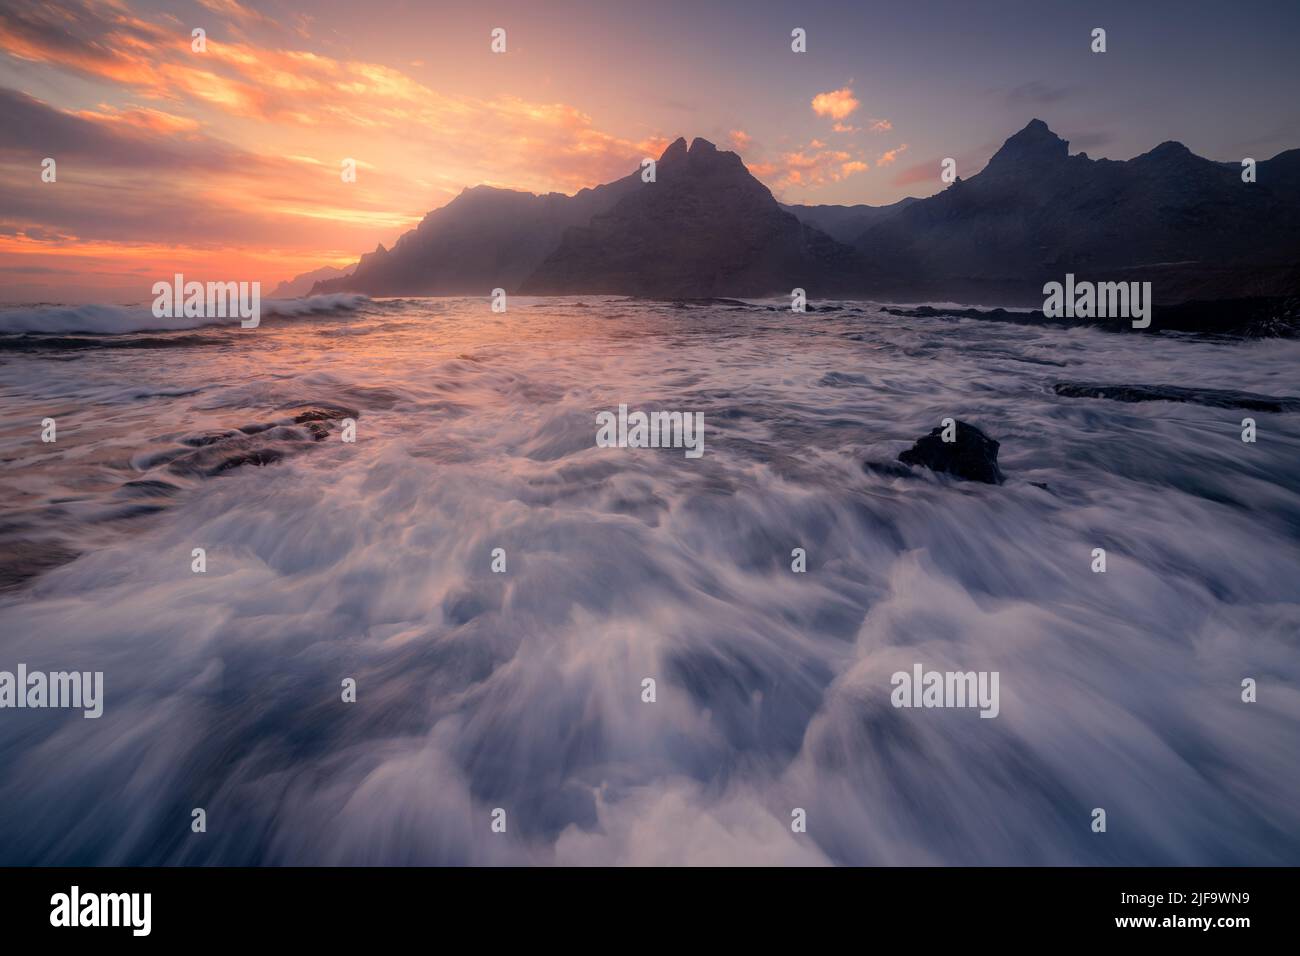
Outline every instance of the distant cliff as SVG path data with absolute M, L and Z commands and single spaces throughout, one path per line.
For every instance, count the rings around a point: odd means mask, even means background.
M 315 284 L 319 282 L 348 276 L 354 267 L 340 268 L 328 266 L 298 275 L 289 280 L 280 282 L 273 291 L 269 294 L 268 298 L 289 298 L 305 296 L 310 293 Z

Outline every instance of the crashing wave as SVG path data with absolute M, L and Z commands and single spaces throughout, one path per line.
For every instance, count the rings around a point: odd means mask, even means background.
M 21 306 L 0 309 L 0 334 L 13 333 L 61 334 L 74 333 L 111 335 L 150 331 L 172 331 L 218 325 L 239 325 L 239 315 L 224 317 L 190 317 L 156 318 L 149 307 L 88 304 L 78 306 L 58 305 Z M 261 305 L 262 319 L 274 317 L 287 318 L 358 310 L 370 302 L 369 297 L 358 293 L 333 293 L 290 299 L 267 299 Z

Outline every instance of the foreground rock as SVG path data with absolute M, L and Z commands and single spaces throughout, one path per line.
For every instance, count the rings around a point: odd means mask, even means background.
M 945 442 L 942 438 L 943 428 L 934 428 L 930 434 L 917 440 L 912 448 L 904 451 L 899 456 L 899 460 L 908 465 L 918 465 L 962 479 L 1000 485 L 1005 480 L 997 464 L 999 442 L 988 437 L 979 428 L 957 420 L 954 442 Z
M 247 424 L 236 429 L 203 433 L 181 437 L 179 443 L 195 451 L 183 452 L 179 450 L 164 453 L 157 461 L 166 461 L 168 471 L 177 475 L 212 477 L 247 465 L 262 466 L 275 463 L 300 452 L 314 443 L 323 442 L 342 419 L 360 417 L 358 410 L 328 402 L 319 402 L 306 405 L 289 406 L 289 414 L 270 421 Z

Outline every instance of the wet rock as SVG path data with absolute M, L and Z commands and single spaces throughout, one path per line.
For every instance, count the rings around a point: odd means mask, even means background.
M 886 478 L 907 478 L 915 476 L 912 469 L 895 461 L 865 461 L 862 466 L 864 472 Z
M 246 465 L 263 466 L 277 462 L 285 458 L 285 453 L 277 449 L 264 448 L 239 453 L 228 457 L 206 471 L 206 475 L 213 476 Z
M 1002 309 L 913 307 L 883 307 L 882 312 L 903 317 L 966 319 L 1068 328 L 1087 326 L 1104 331 L 1153 333 L 1180 332 L 1236 339 L 1300 336 L 1300 296 L 1289 295 L 1189 301 L 1172 304 L 1155 304 L 1150 329 L 1134 330 L 1129 321 L 1097 318 L 1046 317 L 1041 310 L 1023 311 Z
M 1002 308 L 983 309 L 979 308 L 939 308 L 928 306 L 913 307 L 882 307 L 881 311 L 887 314 L 903 317 L 920 318 L 961 318 L 1029 325 L 1044 325 L 1065 328 L 1072 328 L 1090 324 L 1108 328 L 1112 326 L 1101 326 L 1100 321 L 1059 317 L 1047 318 L 1041 310 L 1021 311 Z
M 299 408 L 292 420 L 294 424 L 302 424 L 310 422 L 335 421 L 345 418 L 359 418 L 359 411 L 344 406 L 321 402 Z
M 233 437 L 237 437 L 240 433 L 237 429 L 219 432 L 209 432 L 184 436 L 179 439 L 181 443 L 191 447 L 202 447 L 226 440 Z
M 52 540 L 0 539 L 0 592 L 15 589 L 49 570 L 70 562 L 78 556 L 78 552 Z
M 1149 401 L 1162 401 L 1191 403 L 1220 408 L 1234 408 L 1264 412 L 1285 412 L 1300 411 L 1300 397 L 1277 397 L 1239 391 L 1159 385 L 1098 384 L 1092 383 L 1064 382 L 1054 385 L 1055 394 L 1068 397 L 1089 398 L 1101 398 L 1133 403 Z
M 955 442 L 942 441 L 943 428 L 937 427 L 928 435 L 917 440 L 911 449 L 903 451 L 898 459 L 907 465 L 918 465 L 965 480 L 1001 485 L 1004 479 L 997 463 L 999 442 L 988 437 L 979 428 L 957 420 L 955 424 Z
M 172 474 L 199 477 L 213 477 L 244 466 L 262 466 L 274 463 L 301 452 L 306 445 L 325 441 L 341 419 L 361 417 L 359 410 L 324 401 L 283 406 L 282 411 L 289 413 L 271 421 L 253 423 L 226 431 L 212 430 L 184 436 L 178 440 L 194 451 L 174 450 L 150 456 L 147 467 L 165 463 Z
M 212 477 L 246 465 L 261 466 L 275 463 L 295 454 L 311 440 L 307 434 L 285 426 L 275 426 L 274 430 L 257 436 L 222 442 L 204 447 L 171 462 L 166 468 L 170 473 L 190 477 Z
M 169 482 L 155 479 L 139 479 L 126 482 L 117 490 L 120 495 L 131 497 L 146 497 L 169 496 L 175 495 L 181 491 L 180 487 Z
M 253 423 L 241 427 L 237 430 L 246 435 L 256 435 L 274 428 L 289 425 L 311 425 L 317 423 L 331 423 L 347 418 L 360 418 L 360 411 L 348 407 L 327 402 L 318 402 L 305 405 L 287 406 L 293 413 L 291 417 L 280 418 L 269 422 Z M 318 429 L 312 428 L 315 435 Z

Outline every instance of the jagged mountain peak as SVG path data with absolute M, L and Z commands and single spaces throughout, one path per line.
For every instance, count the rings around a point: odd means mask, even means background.
M 1053 132 L 1044 121 L 1034 118 L 1023 129 L 1009 137 L 989 161 L 989 167 L 1021 164 L 1027 162 L 1050 162 L 1068 158 L 1068 142 Z
M 609 210 L 592 217 L 587 225 L 567 230 L 558 245 L 522 287 L 526 295 L 564 291 L 603 294 L 619 289 L 635 295 L 705 296 L 722 294 L 764 295 L 806 284 L 827 288 L 853 271 L 854 251 L 781 209 L 766 186 L 750 174 L 739 156 L 697 136 L 687 148 L 685 138 L 676 139 L 663 154 L 656 179 L 636 182 Z
M 658 161 L 659 166 L 672 165 L 680 161 L 689 160 L 693 164 L 718 158 L 733 159 L 743 165 L 736 153 L 720 149 L 712 142 L 702 137 L 696 137 L 688 143 L 686 137 L 679 137 L 666 148 Z
M 685 158 L 688 154 L 688 147 L 687 140 L 683 137 L 677 137 L 664 151 L 659 158 L 658 163 L 660 165 L 668 164 Z

